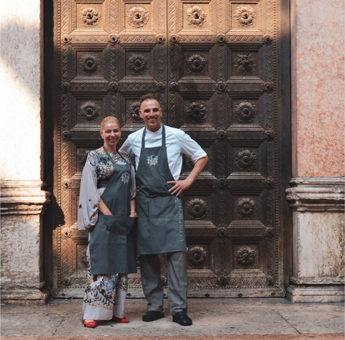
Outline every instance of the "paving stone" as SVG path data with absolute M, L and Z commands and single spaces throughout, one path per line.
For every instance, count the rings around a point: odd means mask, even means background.
M 296 335 L 222 335 L 190 337 L 146 337 L 124 337 L 120 336 L 110 337 L 89 337 L 85 336 L 69 337 L 13 337 L 5 336 L 0 339 L 3 340 L 69 340 L 312 340 L 343 340 L 344 338 L 343 334 L 298 334 Z
M 344 321 L 344 307 L 342 303 L 293 304 L 284 299 L 189 299 L 189 309 L 188 313 L 193 320 L 193 327 L 183 327 L 173 322 L 166 305 L 166 317 L 157 321 L 148 323 L 142 322 L 141 318 L 146 311 L 146 301 L 142 299 L 128 299 L 126 306 L 126 315 L 131 321 L 127 324 L 117 324 L 110 321 L 99 322 L 95 329 L 88 329 L 81 324 L 81 299 L 62 300 L 56 299 L 43 306 L 34 306 L 2 305 L 1 314 L 1 340 L 21 339 L 26 340 L 90 340 L 112 339 L 141 340 L 170 340 L 174 339 L 205 340 L 231 340 L 236 339 L 243 340 L 280 339 L 285 340 L 296 339 L 300 340 L 313 339 L 323 340 L 334 339 L 343 339 Z

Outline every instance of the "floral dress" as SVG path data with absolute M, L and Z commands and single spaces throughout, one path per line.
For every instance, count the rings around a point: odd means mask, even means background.
M 128 281 L 127 274 L 115 273 L 105 273 L 102 275 L 91 275 L 89 267 L 87 275 L 87 285 L 83 300 L 83 319 L 102 320 L 110 320 L 114 316 L 120 318 L 124 317 L 124 311 L 126 294 L 128 289 Z M 86 230 L 91 228 L 97 223 L 99 200 L 106 187 L 106 180 L 112 176 L 113 172 L 113 166 L 111 161 L 101 148 L 90 152 L 83 170 L 80 187 L 80 194 L 78 214 L 78 230 Z M 132 165 L 131 169 L 132 173 L 131 194 L 131 198 L 135 198 L 136 189 L 134 168 Z M 116 164 L 125 164 L 124 159 L 117 153 L 109 153 Z M 131 161 L 127 155 L 121 154 L 129 164 Z M 88 247 L 87 254 L 90 257 L 90 250 Z

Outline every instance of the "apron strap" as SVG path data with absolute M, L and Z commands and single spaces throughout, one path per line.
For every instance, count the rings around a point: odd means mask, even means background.
M 114 167 L 116 165 L 115 161 L 113 159 L 106 148 L 103 145 L 103 149 L 106 154 L 112 163 Z M 117 151 L 117 152 L 124 161 L 126 164 L 130 166 L 130 165 L 125 159 L 119 151 Z
M 162 147 L 165 147 L 166 146 L 165 133 L 165 127 L 162 123 Z M 143 132 L 142 141 L 142 148 L 145 148 L 145 143 L 146 131 L 146 127 Z

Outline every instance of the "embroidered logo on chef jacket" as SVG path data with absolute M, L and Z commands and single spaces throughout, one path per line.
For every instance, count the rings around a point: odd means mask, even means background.
M 156 166 L 156 165 L 158 162 L 158 156 L 152 155 L 150 156 L 148 156 L 147 159 L 147 163 L 151 166 Z
M 127 172 L 126 172 L 122 174 L 121 179 L 124 184 L 127 184 L 128 183 L 130 178 L 130 174 Z

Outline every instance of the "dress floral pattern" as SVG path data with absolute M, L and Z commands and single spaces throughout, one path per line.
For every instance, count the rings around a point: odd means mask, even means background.
M 90 274 L 90 267 L 87 274 L 87 285 L 83 299 L 83 319 L 102 320 L 110 320 L 114 316 L 120 318 L 124 317 L 124 312 L 125 300 L 128 288 L 128 278 L 127 274 L 113 273 L 105 273 L 102 275 L 96 275 Z M 89 152 L 83 171 L 80 186 L 80 197 L 78 213 L 78 230 L 86 230 L 91 228 L 97 223 L 98 215 L 99 200 L 105 189 L 106 185 L 102 186 L 97 185 L 101 181 L 105 181 L 111 177 L 113 173 L 113 165 L 109 157 L 105 154 L 103 148 Z M 136 189 L 135 180 L 134 167 L 132 166 L 131 198 L 135 198 Z M 116 164 L 124 164 L 125 162 L 121 156 L 117 153 L 109 153 Z M 126 154 L 122 154 L 126 161 L 131 163 L 130 159 Z M 88 258 L 90 255 L 90 251 L 88 248 L 87 252 Z
M 88 285 L 85 291 L 83 302 L 88 304 L 91 306 L 99 306 L 111 310 L 113 310 L 115 298 L 116 288 L 118 281 L 119 274 L 99 275 L 92 275 L 88 270 Z
M 128 289 L 128 279 L 127 274 L 118 274 L 96 275 L 90 274 L 90 268 L 88 271 L 87 278 L 88 282 L 83 299 L 83 319 L 104 320 L 110 320 L 114 316 L 120 318 L 124 317 L 124 309 L 126 296 Z

